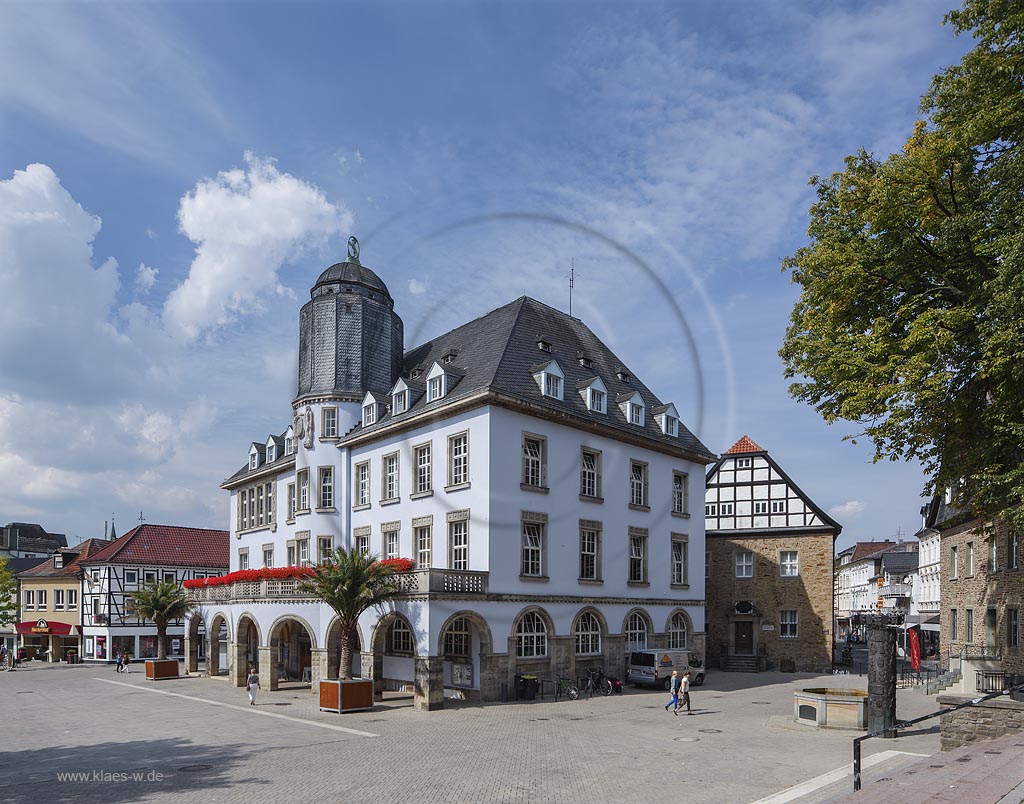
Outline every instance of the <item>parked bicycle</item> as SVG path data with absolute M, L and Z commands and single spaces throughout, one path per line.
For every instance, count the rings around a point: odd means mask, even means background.
M 568 676 L 559 676 L 557 684 L 556 697 L 564 694 L 571 700 L 577 700 L 580 693 L 579 687 Z
M 587 681 L 583 691 L 589 693 L 591 698 L 595 692 L 605 696 L 611 695 L 613 686 L 611 680 L 606 677 L 601 668 L 594 668 L 587 671 Z

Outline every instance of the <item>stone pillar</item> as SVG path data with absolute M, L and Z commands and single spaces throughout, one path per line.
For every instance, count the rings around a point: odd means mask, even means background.
M 313 692 L 318 694 L 319 690 L 319 682 L 330 678 L 330 673 L 328 663 L 328 650 L 321 648 L 311 649 L 311 684 Z
M 625 636 L 606 636 L 604 639 L 604 655 L 605 671 L 607 675 L 618 678 L 625 681 L 626 662 L 625 661 Z
M 279 687 L 277 668 L 274 658 L 276 651 L 273 646 L 258 646 L 260 687 L 264 691 L 276 691 Z
M 190 633 L 186 632 L 185 637 L 185 670 L 186 674 L 198 672 L 198 664 L 199 642 L 202 637 L 194 639 Z
M 247 645 L 244 643 L 229 643 L 229 652 L 234 658 L 230 670 L 230 675 L 233 685 L 237 687 L 245 687 L 249 668 L 247 657 Z
M 207 651 L 206 668 L 208 677 L 216 677 L 220 672 L 220 665 L 219 644 L 212 639 L 207 639 Z
M 433 711 L 444 707 L 443 682 L 443 657 L 415 657 L 415 679 L 414 702 L 417 709 L 425 711 Z
M 868 655 L 868 733 L 884 731 L 883 736 L 887 738 L 895 737 L 896 711 L 896 628 L 872 624 L 867 627 Z
M 556 679 L 560 675 L 566 675 L 572 678 L 575 674 L 575 636 L 555 636 L 549 638 L 549 654 L 551 659 L 549 671 L 551 679 Z
M 360 652 L 361 678 L 369 678 L 373 680 L 373 700 L 379 702 L 383 700 L 383 654 L 372 652 Z

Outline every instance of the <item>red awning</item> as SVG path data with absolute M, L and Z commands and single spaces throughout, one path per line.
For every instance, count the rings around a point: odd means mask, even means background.
M 71 624 L 54 621 L 52 622 L 41 619 L 39 620 L 27 621 L 16 624 L 16 633 L 26 635 L 55 635 L 66 636 L 71 634 L 74 629 L 75 634 L 80 632 L 79 626 Z

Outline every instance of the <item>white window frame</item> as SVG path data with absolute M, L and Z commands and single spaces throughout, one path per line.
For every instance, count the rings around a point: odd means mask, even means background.
M 588 581 L 601 581 L 601 529 L 589 523 L 580 525 L 580 545 L 579 580 Z M 592 574 L 585 573 L 586 565 L 592 563 Z
M 298 487 L 298 511 L 308 512 L 310 508 L 309 481 L 309 469 L 305 469 L 297 471 L 296 483 Z
M 752 459 L 748 457 L 743 458 L 735 458 L 735 469 L 741 469 L 752 468 Z
M 248 548 L 241 548 L 238 550 L 239 570 L 249 570 L 249 552 Z
M 600 499 L 602 494 L 601 483 L 601 452 L 590 448 L 581 448 L 580 459 L 580 495 L 592 499 Z M 589 459 L 593 466 L 587 467 L 588 459 Z
M 432 565 L 432 525 L 428 524 L 414 527 L 414 538 L 416 542 L 417 556 L 417 565 L 419 569 L 429 569 Z
M 468 485 L 470 481 L 469 466 L 469 431 L 449 435 L 447 439 L 448 449 L 448 487 L 460 487 Z
M 629 584 L 644 584 L 648 582 L 648 536 L 631 532 L 629 536 L 628 573 L 627 578 Z
M 768 515 L 768 500 L 755 500 L 753 503 L 753 515 Z
M 381 461 L 382 473 L 382 503 L 394 501 L 400 499 L 400 461 L 398 452 L 394 452 L 383 456 Z
M 780 577 L 799 577 L 799 550 L 780 550 L 779 559 Z
M 521 565 L 520 575 L 527 577 L 543 577 L 545 573 L 544 561 L 545 543 L 545 524 L 537 522 L 522 522 Z
M 774 515 L 786 514 L 788 509 L 788 499 L 782 499 L 780 500 L 771 500 L 771 513 Z
M 293 481 L 292 483 L 287 484 L 287 521 L 291 521 L 295 519 L 296 507 L 296 485 Z
M 338 409 L 332 406 L 322 408 L 321 413 L 322 424 L 321 431 L 323 438 L 338 438 Z
M 673 534 L 671 540 L 670 566 L 671 570 L 671 584 L 675 586 L 688 586 L 688 538 L 681 534 Z
M 334 508 L 335 497 L 334 496 L 334 466 L 320 466 L 318 470 L 318 510 L 330 510 Z
M 271 544 L 270 546 L 264 546 L 262 550 L 263 558 L 263 567 L 268 568 L 272 568 L 274 565 L 274 548 Z M 269 560 L 267 559 L 269 554 Z
M 377 419 L 377 402 L 372 402 L 362 407 L 362 425 L 366 427 L 376 423 Z
M 682 612 L 675 612 L 670 619 L 668 632 L 669 644 L 669 650 L 687 650 L 688 646 L 689 628 L 687 619 Z M 679 638 L 679 634 L 682 634 L 682 639 Z
M 632 460 L 630 463 L 630 498 L 630 507 L 649 508 L 649 503 L 648 491 L 649 471 L 648 464 L 638 461 Z
M 396 619 L 389 628 L 388 633 L 388 652 L 394 654 L 402 654 L 409 655 L 414 653 L 415 641 L 413 632 L 409 625 L 402 619 Z
M 641 427 L 645 427 L 645 406 L 634 402 L 630 402 L 627 404 L 628 416 L 628 422 L 633 425 Z
M 445 393 L 445 375 L 442 374 L 427 380 L 427 401 L 432 402 L 444 397 Z
M 354 470 L 355 493 L 354 495 L 356 507 L 366 506 L 370 505 L 371 490 L 370 483 L 370 461 L 364 461 L 355 465 Z
M 468 519 L 448 523 L 449 563 L 449 568 L 455 570 L 469 570 L 468 556 L 469 550 L 469 523 Z
M 385 558 L 390 559 L 397 559 L 400 555 L 400 531 L 389 531 L 384 534 L 385 546 Z
M 545 372 L 543 376 L 543 395 L 549 397 L 561 400 L 563 395 L 562 391 L 563 387 L 563 379 L 555 374 Z
M 35 610 L 36 604 L 35 590 L 24 590 L 23 595 L 23 610 Z
M 67 601 L 67 611 L 73 611 L 78 609 L 78 590 L 74 589 L 66 589 Z
M 392 395 L 392 415 L 397 415 L 406 412 L 408 409 L 409 390 L 405 390 L 403 391 L 397 392 Z
M 515 631 L 516 639 L 516 658 L 542 658 L 548 656 L 548 630 L 544 619 L 536 611 L 527 611 L 522 614 L 517 623 Z
M 705 517 L 714 517 L 718 515 L 718 507 L 717 503 L 705 503 Z
M 575 655 L 580 656 L 597 656 L 602 654 L 602 631 L 600 622 L 595 614 L 590 611 L 584 611 L 579 615 L 574 626 L 573 631 L 575 646 Z
M 414 447 L 415 485 L 415 494 L 429 494 L 432 490 L 432 442 L 428 442 Z
M 627 652 L 633 651 L 646 650 L 648 643 L 650 629 L 646 618 L 639 612 L 634 611 L 628 615 L 623 633 L 625 638 L 625 648 Z
M 588 390 L 588 407 L 590 411 L 605 414 L 607 411 L 607 393 L 601 389 L 591 386 Z
M 677 470 L 673 470 L 672 503 L 672 513 L 682 515 L 688 515 L 688 474 Z
M 748 579 L 753 578 L 754 568 L 754 555 L 752 551 L 748 550 L 737 550 L 734 555 L 734 570 L 736 578 Z
M 525 486 L 532 488 L 546 488 L 546 437 L 524 432 L 522 436 L 522 472 L 521 483 Z

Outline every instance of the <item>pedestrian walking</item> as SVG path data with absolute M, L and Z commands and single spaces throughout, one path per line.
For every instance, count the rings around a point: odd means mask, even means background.
M 130 669 L 131 655 L 129 651 L 125 651 L 122 655 L 122 673 L 129 673 Z
M 250 667 L 246 685 L 250 701 L 250 705 L 255 706 L 256 702 L 257 692 L 260 688 L 260 680 L 255 668 Z
M 678 714 L 679 699 L 678 698 L 680 685 L 680 681 L 677 670 L 673 670 L 670 681 L 670 690 L 671 696 L 670 701 L 664 706 L 667 712 L 671 706 L 674 714 Z
M 115 656 L 115 673 L 121 673 L 123 668 L 123 657 L 122 652 L 118 651 Z
M 674 714 L 678 714 L 678 710 L 685 705 L 688 715 L 692 715 L 689 690 L 691 685 L 690 678 L 691 674 L 690 671 L 686 671 L 683 676 L 681 681 Z

